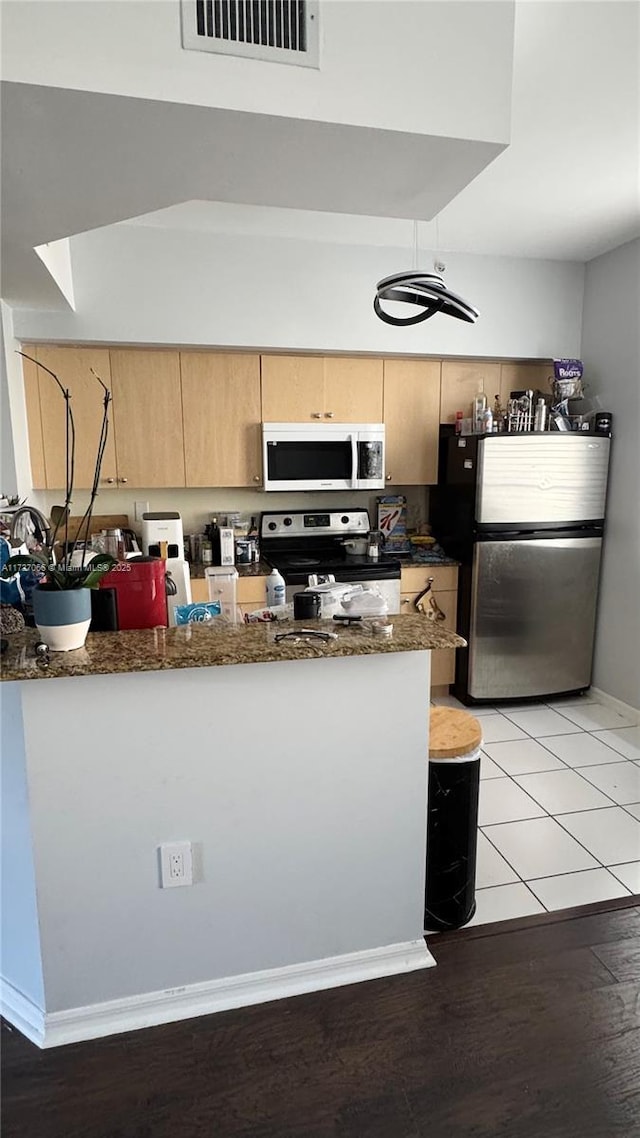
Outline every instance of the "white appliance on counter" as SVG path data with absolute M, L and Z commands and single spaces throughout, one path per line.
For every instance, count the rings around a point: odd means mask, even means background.
M 287 602 L 292 602 L 294 594 L 310 587 L 327 594 L 322 602 L 321 616 L 332 617 L 335 612 L 344 613 L 342 597 L 356 585 L 364 586 L 382 597 L 390 615 L 400 612 L 400 563 L 398 558 L 383 554 L 376 559 L 350 553 L 354 538 L 366 535 L 371 527 L 367 509 L 348 509 L 316 511 L 263 512 L 260 523 L 260 539 L 261 557 L 281 573 L 285 581 Z
M 385 488 L 384 462 L 385 424 L 344 424 L 343 423 L 262 423 L 264 487 L 265 491 L 354 490 L 371 490 Z
M 179 513 L 171 511 L 159 511 L 142 513 L 142 541 L 144 554 L 153 557 L 160 557 L 165 561 L 167 573 L 175 585 L 177 592 L 167 594 L 167 603 L 169 626 L 176 626 L 175 607 L 192 603 L 191 584 L 189 566 L 184 557 L 183 523 Z

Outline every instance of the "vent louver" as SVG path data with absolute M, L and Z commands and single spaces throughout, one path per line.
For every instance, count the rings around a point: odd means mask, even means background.
M 182 20 L 182 44 L 185 49 L 233 55 L 309 67 L 318 67 L 318 0 L 181 0 Z

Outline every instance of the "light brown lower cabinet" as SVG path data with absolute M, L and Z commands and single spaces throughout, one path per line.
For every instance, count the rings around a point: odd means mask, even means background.
M 266 576 L 259 576 L 245 577 L 239 576 L 237 584 L 237 604 L 243 614 L 266 606 Z M 200 603 L 208 600 L 208 587 L 205 578 L 191 578 L 192 599 L 194 603 Z
M 413 612 L 415 600 L 421 591 L 427 587 L 429 578 L 433 577 L 433 596 L 440 610 L 444 613 L 445 619 L 442 623 L 442 627 L 455 631 L 457 616 L 457 596 L 458 570 L 457 566 L 411 566 L 402 568 L 401 585 L 401 612 Z M 455 677 L 455 649 L 438 649 L 431 652 L 431 688 L 452 684 Z

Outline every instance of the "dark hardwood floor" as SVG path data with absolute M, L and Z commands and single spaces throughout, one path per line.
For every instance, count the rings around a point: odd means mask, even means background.
M 43 1052 L 3 1024 L 2 1138 L 350 1138 L 640 1138 L 640 906 L 630 897 L 626 908 L 578 915 L 553 915 L 431 938 L 430 945 L 439 965 L 434 969 Z

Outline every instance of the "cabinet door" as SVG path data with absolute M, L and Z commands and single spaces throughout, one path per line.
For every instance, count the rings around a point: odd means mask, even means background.
M 201 352 L 194 351 L 180 353 L 184 431 L 186 486 L 232 487 L 253 486 L 261 483 L 260 425 L 260 357 L 256 355 Z
M 31 484 L 34 489 L 42 489 L 47 488 L 45 468 L 38 374 L 39 370 L 32 360 L 23 358 L 22 363 L 27 420 L 31 477 Z M 24 345 L 24 349 L 31 357 L 36 358 L 37 346 Z
M 109 350 L 90 347 L 64 347 L 39 345 L 35 351 L 38 361 L 55 373 L 63 386 L 70 391 L 75 428 L 75 460 L 74 485 L 76 489 L 88 488 L 92 485 L 103 412 L 103 391 L 90 369 L 92 368 L 111 389 Z M 47 488 L 56 490 L 65 488 L 65 436 L 65 402 L 55 380 L 37 368 L 45 471 Z M 114 441 L 114 407 L 111 403 L 109 431 L 101 471 L 101 486 L 116 483 L 116 455 Z
M 440 423 L 455 423 L 456 412 L 462 409 L 465 418 L 471 416 L 474 396 L 480 391 L 486 395 L 488 406 L 493 408 L 495 396 L 500 392 L 501 366 L 497 363 L 469 360 L 443 360 L 442 365 L 442 373 L 440 419 Z
M 453 683 L 455 676 L 455 649 L 436 649 L 431 652 L 431 687 L 437 687 Z M 433 597 L 445 617 L 441 627 L 455 631 L 457 618 L 457 590 L 451 590 L 439 591 L 434 589 Z M 401 597 L 401 612 L 414 612 L 413 602 L 418 593 L 403 593 Z
M 324 386 L 323 419 L 338 422 L 351 423 L 381 423 L 383 415 L 383 359 L 357 357 L 324 357 Z
M 185 474 L 179 353 L 167 351 L 114 350 L 110 352 L 114 407 L 114 421 L 119 483 L 137 487 L 185 487 Z
M 501 368 L 500 393 L 502 406 L 506 411 L 506 404 L 512 390 L 538 390 L 550 395 L 551 391 L 550 377 L 553 378 L 553 363 L 549 361 L 545 363 L 502 363 Z
M 395 485 L 424 485 L 437 483 L 440 387 L 440 361 L 418 360 L 388 360 L 384 360 L 384 410 L 386 461 L 386 480 Z
M 262 420 L 266 422 L 304 422 L 323 419 L 324 407 L 324 358 L 319 356 L 290 356 L 262 355 L 261 360 L 262 388 Z

